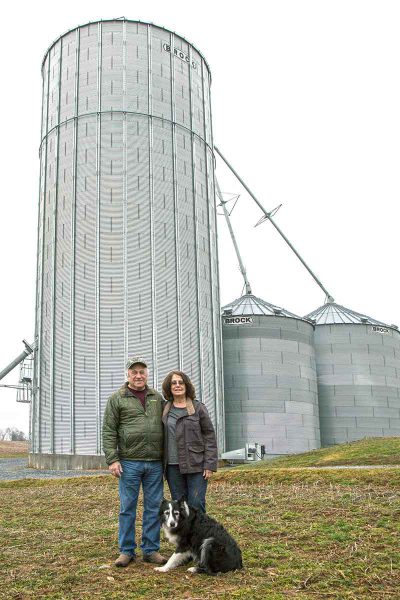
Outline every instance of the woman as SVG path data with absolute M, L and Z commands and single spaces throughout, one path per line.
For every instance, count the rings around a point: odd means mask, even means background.
M 164 426 L 164 459 L 167 479 L 173 501 L 185 496 L 188 504 L 205 512 L 205 498 L 208 480 L 216 469 L 218 459 L 216 438 L 214 428 L 205 405 L 195 399 L 195 389 L 188 376 L 180 371 L 173 371 L 168 374 L 163 383 L 162 388 L 164 397 L 167 401 L 162 418 Z

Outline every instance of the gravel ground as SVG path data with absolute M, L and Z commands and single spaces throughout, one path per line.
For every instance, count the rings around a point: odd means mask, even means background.
M 9 480 L 32 479 L 46 479 L 59 478 L 89 476 L 109 473 L 109 471 L 103 470 L 94 470 L 90 471 L 76 470 L 66 470 L 62 471 L 48 470 L 39 470 L 28 467 L 28 460 L 25 458 L 0 458 L 0 480 Z

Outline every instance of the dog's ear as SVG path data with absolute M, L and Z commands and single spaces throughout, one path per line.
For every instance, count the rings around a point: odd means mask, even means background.
M 178 502 L 179 502 L 179 504 L 183 509 L 184 510 L 186 515 L 189 516 L 190 512 L 189 507 L 187 503 L 187 499 L 186 496 L 182 496 Z
M 165 505 L 168 505 L 168 501 L 167 499 L 163 497 L 163 498 L 160 504 L 160 515 L 163 512 Z
M 189 512 L 189 507 L 187 501 L 186 496 L 182 496 L 178 501 L 179 502 L 179 506 L 184 510 L 187 517 L 189 516 L 190 510 Z
M 184 509 L 187 516 L 189 516 L 190 512 L 189 507 L 186 501 L 184 501 L 183 504 Z

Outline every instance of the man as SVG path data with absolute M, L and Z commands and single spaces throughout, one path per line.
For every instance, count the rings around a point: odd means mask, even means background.
M 125 567 L 136 558 L 135 525 L 137 504 L 140 488 L 142 484 L 144 501 L 141 549 L 144 561 L 160 565 L 165 564 L 167 560 L 159 554 L 160 540 L 160 530 L 158 513 L 163 494 L 163 476 L 162 457 L 163 439 L 162 418 L 163 401 L 162 396 L 155 390 L 147 386 L 148 372 L 146 361 L 137 356 L 127 360 L 127 382 L 116 392 L 111 395 L 106 406 L 103 425 L 103 445 L 106 461 L 112 474 L 119 479 L 120 510 L 118 539 L 121 554 L 114 564 L 119 567 Z

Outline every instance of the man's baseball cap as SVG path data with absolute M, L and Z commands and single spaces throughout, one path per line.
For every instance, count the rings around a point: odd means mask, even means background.
M 134 364 L 140 364 L 147 368 L 147 364 L 143 357 L 139 356 L 134 356 L 130 358 L 129 358 L 126 363 L 126 369 L 130 369 Z

